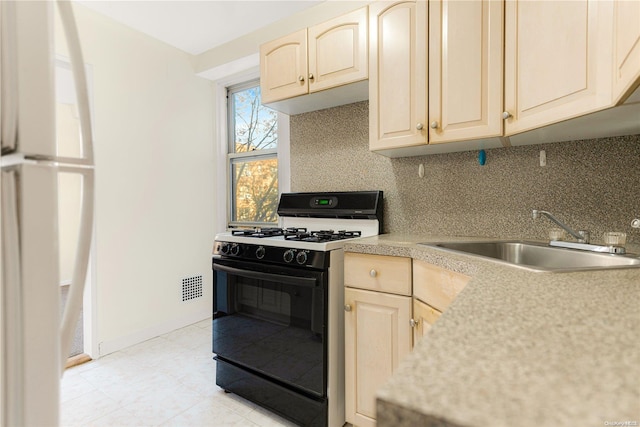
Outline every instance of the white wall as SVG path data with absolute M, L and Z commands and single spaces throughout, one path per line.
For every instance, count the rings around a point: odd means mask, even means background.
M 101 346 L 100 354 L 105 354 L 210 316 L 212 288 L 210 258 L 213 235 L 213 102 L 211 82 L 195 76 L 190 56 L 74 3 L 85 61 L 92 66 L 96 176 L 96 241 L 97 339 Z M 181 278 L 202 275 L 204 282 L 204 297 L 186 302 L 181 301 Z M 60 26 L 56 20 L 56 49 L 58 54 L 67 54 Z

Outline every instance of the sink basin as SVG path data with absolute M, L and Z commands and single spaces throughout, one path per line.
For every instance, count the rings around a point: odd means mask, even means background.
M 621 255 L 604 254 L 578 250 L 551 247 L 541 243 L 521 241 L 468 241 L 461 242 L 422 243 L 418 244 L 441 250 L 477 256 L 535 271 L 546 272 L 566 272 L 588 270 L 596 270 L 618 268 L 635 268 L 640 267 L 640 258 L 631 254 Z

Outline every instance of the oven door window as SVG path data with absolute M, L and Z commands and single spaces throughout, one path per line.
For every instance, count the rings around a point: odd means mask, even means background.
M 325 298 L 324 273 L 284 268 L 270 271 L 265 267 L 224 265 L 214 263 L 214 293 L 213 350 L 217 356 L 318 396 L 325 395 L 326 385 L 324 372 L 326 311 Z

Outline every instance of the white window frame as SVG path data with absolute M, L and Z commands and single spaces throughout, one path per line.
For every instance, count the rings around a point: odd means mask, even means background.
M 215 214 L 215 232 L 221 232 L 229 229 L 231 209 L 230 203 L 231 177 L 230 162 L 228 162 L 228 128 L 229 122 L 227 113 L 227 88 L 236 85 L 260 78 L 258 65 L 244 71 L 218 79 L 215 83 L 216 119 L 215 182 L 216 193 Z M 290 145 L 289 116 L 278 111 L 278 143 L 277 147 L 278 169 L 278 195 L 290 191 Z
M 273 222 L 267 223 L 232 220 L 236 207 L 234 206 L 234 194 L 232 186 L 234 185 L 234 179 L 233 166 L 235 162 L 242 161 L 248 162 L 272 159 L 278 160 L 277 146 L 271 149 L 262 149 L 254 151 L 240 152 L 235 152 L 235 140 L 232 129 L 235 123 L 234 114 L 228 111 L 227 118 L 227 136 L 228 152 L 227 156 L 229 168 L 229 176 L 228 178 L 230 185 L 229 191 L 227 193 L 228 199 L 227 203 L 228 207 L 228 224 L 232 227 L 261 227 L 273 224 Z M 254 79 L 240 84 L 227 87 L 227 100 L 228 110 L 231 103 L 230 92 L 237 93 L 260 85 L 259 79 Z M 235 185 L 239 185 L 236 181 Z M 235 203 L 239 203 L 236 199 Z M 276 115 L 276 122 L 278 121 Z

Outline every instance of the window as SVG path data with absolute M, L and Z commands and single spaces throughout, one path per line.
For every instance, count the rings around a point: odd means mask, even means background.
M 251 82 L 227 88 L 228 116 L 228 162 L 230 174 L 230 226 L 275 224 L 277 220 L 278 186 L 278 159 L 277 155 L 278 139 L 278 117 L 276 111 L 261 105 L 259 81 Z

